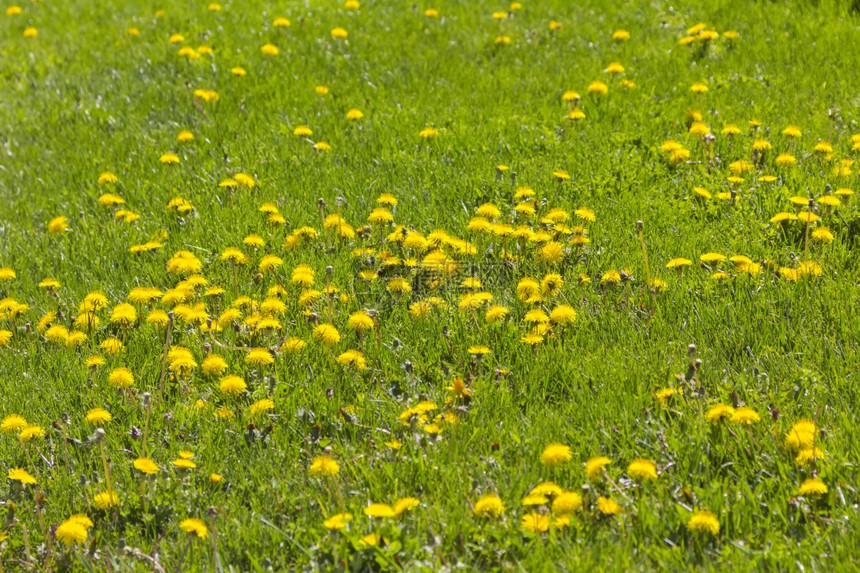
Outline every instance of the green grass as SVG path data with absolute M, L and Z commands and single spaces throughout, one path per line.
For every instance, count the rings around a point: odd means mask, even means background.
M 350 11 L 339 1 L 228 2 L 216 13 L 205 2 L 22 2 L 22 15 L 0 17 L 0 266 L 16 271 L 0 293 L 28 306 L 16 315 L 0 302 L 0 328 L 13 334 L 0 353 L 0 418 L 18 413 L 47 434 L 23 445 L 14 433 L 0 435 L 0 471 L 23 467 L 39 484 L 2 480 L 1 570 L 152 570 L 207 570 L 700 569 L 848 571 L 857 568 L 858 443 L 857 406 L 860 210 L 855 196 L 833 209 L 819 202 L 817 223 L 770 223 L 778 212 L 798 212 L 788 198 L 857 188 L 856 165 L 837 177 L 839 161 L 854 158 L 858 18 L 843 3 L 529 2 L 501 23 L 492 17 L 507 4 L 365 2 Z M 241 295 L 262 302 L 271 288 L 286 285 L 280 331 L 260 333 L 244 321 L 211 332 L 205 320 L 187 323 L 168 302 L 137 305 L 138 321 L 126 328 L 110 322 L 111 312 L 138 285 L 167 291 L 189 276 L 167 272 L 167 261 L 179 250 L 198 256 L 207 282 L 227 290 L 218 298 L 197 287 L 186 304 L 202 303 L 213 322 Z M 380 253 L 424 259 L 387 237 L 396 225 L 374 226 L 365 238 L 338 241 L 322 230 L 321 212 L 361 228 L 383 192 L 395 195 L 394 222 L 426 235 L 440 229 L 475 246 L 471 254 L 443 245 L 458 271 L 442 277 L 402 265 L 383 268 Z M 541 260 L 539 245 L 467 231 L 475 210 L 488 201 L 501 208 L 501 221 L 546 229 L 540 219 L 552 208 L 594 210 L 586 246 L 569 248 L 559 263 Z M 567 527 L 532 536 L 520 529 L 524 515 L 550 510 L 520 506 L 533 486 L 548 480 L 583 496 Z M 37 324 L 49 311 L 72 332 L 81 302 L 93 290 L 107 295 L 98 324 L 79 347 L 48 341 Z M 198 365 L 189 375 L 163 375 L 166 328 L 144 320 L 153 309 L 177 312 L 169 343 L 189 349 Z M 534 348 L 523 343 L 526 311 L 574 306 L 576 323 L 550 329 Z M 799 419 L 814 420 L 825 459 L 799 466 L 784 437 Z M 95 507 L 95 494 L 109 489 L 99 444 L 85 415 L 96 406 L 112 413 L 102 442 L 120 504 L 106 511 Z M 488 325 L 483 311 L 458 311 L 469 275 L 510 312 L 501 324 Z M 210 348 L 247 382 L 246 393 L 230 399 L 201 367 Z M 290 273 L 299 263 L 313 267 L 319 292 L 330 282 L 344 295 L 304 306 Z M 518 280 L 562 274 L 562 292 L 528 304 L 516 297 Z M 55 538 L 54 527 L 80 512 L 94 521 L 86 542 L 68 547 Z M 424 400 L 436 403 L 441 435 L 399 421 L 400 413 Z M 751 275 L 725 260 L 721 282 L 698 259 L 705 252 L 749 256 L 761 269 Z M 761 419 L 747 426 L 704 418 L 714 403 L 753 408 Z M 421 501 L 398 519 L 370 519 L 362 511 L 371 502 L 392 503 L 407 496 Z M 753 159 L 751 145 L 761 137 L 773 145 L 740 184 L 727 182 L 732 161 Z M 535 190 L 539 217 L 515 216 L 514 192 L 523 185 Z M 119 195 L 140 219 L 125 224 L 97 200 L 105 192 Z M 688 530 L 690 515 L 699 509 L 715 513 L 721 528 L 716 536 Z M 678 43 L 698 21 L 722 34 L 705 48 Z M 643 484 L 629 478 L 627 465 L 637 457 L 655 461 L 659 477 Z M 351 312 L 374 309 L 379 329 L 358 336 L 346 324 Z M 569 445 L 573 459 L 555 468 L 542 466 L 541 453 L 550 442 Z M 312 337 L 314 323 L 331 317 L 342 338 L 331 350 Z M 475 516 L 475 501 L 495 492 L 507 507 L 498 519 Z M 708 157 L 688 126 L 694 109 L 715 135 Z M 336 478 L 308 475 L 313 459 L 328 453 L 340 464 Z M 275 363 L 257 369 L 244 361 L 247 347 L 272 347 Z M 652 296 L 635 221 L 642 221 L 651 274 L 668 284 Z M 674 139 L 691 151 L 690 162 L 673 165 L 659 146 Z M 283 241 L 302 225 L 318 229 L 319 238 L 288 250 Z M 590 482 L 583 463 L 600 454 L 612 459 L 605 476 Z M 135 384 L 125 391 L 110 386 L 108 374 L 121 365 L 134 372 Z M 579 91 L 585 120 L 569 122 L 563 93 Z M 368 369 L 357 371 L 335 361 L 349 348 L 363 351 Z M 143 437 L 160 473 L 146 478 L 131 463 L 144 454 Z M 447 302 L 418 321 L 408 308 L 430 296 Z M 241 247 L 250 261 L 234 270 L 219 257 L 226 247 Z M 210 532 L 195 540 L 178 527 L 185 518 L 201 518 Z M 799 496 L 799 484 L 816 476 L 828 486 L 824 496 Z M 354 515 L 347 529 L 329 532 L 322 522 L 340 511 Z M 455 376 L 464 378 L 472 399 L 446 402 Z M 619 516 L 601 516 L 596 497 L 609 496 L 624 507 Z M 255 177 L 254 189 L 218 186 L 240 171 Z M 820 265 L 822 275 L 788 279 L 806 258 Z M 405 277 L 414 290 L 398 296 L 385 289 L 391 278 Z M 292 335 L 308 343 L 298 356 L 276 348 Z M 182 472 L 170 463 L 187 448 L 198 468 Z M 108 337 L 122 338 L 125 349 L 111 357 L 99 345 Z M 262 204 L 275 203 L 285 224 L 267 224 Z M 283 267 L 257 274 L 265 254 L 281 256 Z M 203 45 L 215 50 L 193 61 L 176 52 Z M 195 207 L 182 216 L 166 207 L 177 196 Z M 68 216 L 68 232 L 49 234 L 48 221 Z M 275 408 L 252 417 L 249 405 L 268 397 Z M 632 278 L 614 286 L 600 281 L 612 269 Z M 610 84 L 606 97 L 586 93 L 594 79 Z M 128 248 L 154 239 L 163 247 L 133 255 Z M 794 153 L 795 167 L 775 167 L 776 155 Z M 360 539 L 375 531 L 384 539 L 375 547 L 362 547 Z M 833 242 L 812 241 L 812 231 L 827 226 Z M 220 101 L 205 104 L 194 90 L 215 90 Z M 684 389 L 663 404 L 654 395 L 664 388 Z M 242 245 L 251 232 L 266 240 L 259 250 Z M 819 139 L 833 144 L 832 157 L 812 151 Z M 679 272 L 664 267 L 678 256 L 693 262 Z M 612 61 L 626 68 L 620 79 L 603 72 Z M 781 133 L 788 124 L 804 131 L 796 142 Z M 62 283 L 56 292 L 37 286 L 47 276 Z M 467 351 L 478 344 L 492 351 L 478 360 Z M 376 268 L 381 277 L 367 283 L 357 273 Z M 117 174 L 116 184 L 96 183 L 105 170 Z M 629 30 L 628 42 L 611 41 L 615 29 Z M 158 162 L 169 151 L 181 157 L 175 166 Z M 740 136 L 721 135 L 726 123 L 740 126 Z M 87 358 L 103 355 L 107 364 L 88 369 Z M 150 421 L 142 404 L 144 391 L 152 394 Z M 432 140 L 418 135 L 428 125 L 440 130 Z M 266 42 L 278 46 L 277 57 L 260 53 Z M 348 30 L 347 40 L 331 38 L 335 26 Z M 358 122 L 345 119 L 353 107 L 365 113 Z M 705 95 L 690 92 L 695 81 L 709 86 Z M 292 134 L 302 124 L 314 131 L 308 138 Z M 219 407 L 231 408 L 234 418 L 215 418 Z M 355 257 L 357 248 L 375 248 L 374 256 Z M 557 183 L 555 170 L 567 170 L 572 179 Z M 271 26 L 281 16 L 291 19 L 288 29 Z M 712 199 L 697 197 L 694 186 L 709 189 Z M 186 128 L 195 141 L 176 142 Z

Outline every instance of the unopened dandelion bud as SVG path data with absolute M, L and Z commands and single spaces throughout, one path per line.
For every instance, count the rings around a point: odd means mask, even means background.
M 346 198 L 342 196 L 338 196 L 335 201 L 336 204 L 339 208 L 344 206 L 348 203 L 347 202 Z
M 151 395 L 149 392 L 145 392 L 142 396 L 142 402 L 144 407 L 147 408 L 150 406 L 151 400 Z
M 258 284 L 262 281 L 263 277 L 262 273 L 256 273 L 253 278 L 254 282 Z
M 407 360 L 402 365 L 404 371 L 408 373 L 412 373 L 413 369 L 413 365 L 412 365 L 411 361 Z
M 172 310 L 167 312 L 168 317 L 170 322 L 172 323 L 174 319 L 174 313 Z
M 636 226 L 637 232 L 642 232 L 644 228 L 644 224 L 643 221 L 639 220 L 636 221 Z
M 318 201 L 318 206 L 322 209 L 326 207 L 326 200 L 325 202 L 324 198 L 319 198 Z
M 207 515 L 211 518 L 213 518 L 217 515 L 217 511 L 215 507 L 214 506 L 210 506 L 207 511 Z
M 204 353 L 208 354 L 211 353 L 212 349 L 212 348 L 211 344 L 207 343 L 204 343 L 202 348 L 203 348 Z
M 701 359 L 697 359 L 695 362 L 695 367 L 697 371 L 701 369 L 703 362 Z
M 105 437 L 105 433 L 104 429 L 100 428 L 97 428 L 93 434 L 91 438 L 92 441 L 97 443 L 102 441 Z
M 688 355 L 692 357 L 696 352 L 697 349 L 695 344 L 689 344 L 688 347 Z
M 825 194 L 830 194 L 832 190 L 832 186 L 829 184 L 825 184 L 824 189 Z
M 331 276 L 333 273 L 333 267 L 329 265 L 325 267 L 325 271 L 328 276 Z

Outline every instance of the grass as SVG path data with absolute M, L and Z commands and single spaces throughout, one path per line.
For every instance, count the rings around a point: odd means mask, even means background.
M 6 517 L 0 525 L 0 567 L 5 570 L 190 570 L 707 569 L 856 569 L 858 428 L 857 424 L 859 199 L 835 191 L 856 188 L 855 157 L 858 16 L 841 3 L 631 2 L 526 2 L 502 21 L 492 18 L 498 7 L 451 0 L 416 5 L 366 1 L 356 10 L 337 2 L 226 2 L 215 12 L 204 3 L 94 2 L 24 3 L 20 15 L 0 16 L 0 127 L 0 268 L 0 299 L 2 394 L 1 470 L 24 469 L 37 484 L 6 479 L 0 486 Z M 561 518 L 557 504 L 520 505 L 535 485 L 549 481 L 582 497 L 565 526 L 525 532 L 522 521 Z M 531 241 L 466 229 L 480 205 L 497 205 L 501 221 L 551 233 Z M 375 224 L 348 240 L 321 220 L 335 214 L 360 231 L 383 193 L 396 196 L 392 223 Z M 824 452 L 801 464 L 786 437 L 799 420 L 812 420 L 811 445 Z M 523 321 L 530 310 L 549 311 L 565 303 L 577 311 L 575 323 L 534 328 Z M 517 294 L 521 278 L 561 275 L 562 289 L 525 302 Z M 580 246 L 540 220 L 557 206 L 587 230 Z M 135 287 L 155 287 L 168 298 L 133 305 L 136 315 L 123 325 L 121 305 Z M 715 404 L 752 408 L 759 420 L 746 424 L 706 419 Z M 794 196 L 815 199 L 818 221 L 770 222 L 776 213 L 802 214 Z M 396 518 L 368 518 L 367 505 L 418 499 Z M 524 185 L 534 190 L 535 218 L 516 213 L 514 194 Z M 478 498 L 497 493 L 506 507 L 499 517 L 476 515 Z M 713 513 L 720 526 L 716 534 L 692 530 L 690 518 L 699 509 Z M 169 272 L 168 260 L 185 250 L 200 260 L 200 271 Z M 469 276 L 494 298 L 464 311 Z M 316 326 L 331 321 L 341 337 L 330 349 L 312 335 Z M 553 467 L 541 455 L 553 442 L 569 447 L 570 459 Z M 637 479 L 628 464 L 641 458 L 654 461 L 657 479 Z M 404 247 L 398 224 L 432 241 L 424 250 Z M 369 332 L 355 333 L 347 318 L 363 308 L 375 321 Z M 45 432 L 28 442 L 11 421 L 14 413 Z M 219 388 L 228 373 L 241 377 L 247 389 L 235 398 Z M 102 437 L 85 417 L 94 407 L 111 412 Z M 721 36 L 679 44 L 698 21 Z M 660 147 L 671 139 L 690 151 L 689 160 L 673 161 Z M 585 120 L 568 120 L 568 90 L 578 91 Z M 708 252 L 749 257 L 750 263 L 700 263 Z M 116 388 L 108 378 L 120 366 L 134 373 L 131 388 Z M 247 364 L 248 348 L 270 348 L 271 365 Z M 604 472 L 587 477 L 584 463 L 597 455 L 612 459 Z M 207 354 L 221 356 L 229 366 L 220 375 L 203 372 Z M 231 325 L 224 314 L 242 296 L 255 300 Z M 336 475 L 312 476 L 321 455 L 337 460 Z M 313 286 L 291 281 L 300 263 L 314 269 Z M 238 247 L 249 261 L 237 266 L 220 259 L 226 248 Z M 619 515 L 604 515 L 596 504 L 601 495 L 621 504 Z M 490 304 L 507 307 L 507 317 L 493 325 L 484 316 Z M 696 111 L 715 140 L 689 134 Z M 337 361 L 350 349 L 361 351 L 366 368 Z M 306 225 L 319 235 L 291 246 L 292 232 Z M 255 187 L 219 185 L 239 173 L 250 174 Z M 799 487 L 809 479 L 821 479 L 828 492 L 811 495 Z M 120 503 L 99 509 L 96 495 L 112 489 Z M 155 310 L 174 311 L 170 326 L 146 320 Z M 347 511 L 353 519 L 340 531 L 323 522 Z M 557 259 L 541 255 L 552 237 L 565 247 Z M 148 477 L 132 463 L 150 457 L 159 469 Z M 194 470 L 175 467 L 182 450 L 193 452 Z M 609 84 L 605 96 L 586 93 L 595 79 Z M 283 266 L 259 270 L 265 255 L 279 256 Z M 278 319 L 274 329 L 256 328 L 261 313 Z M 750 151 L 756 138 L 772 144 L 763 157 Z M 105 192 L 123 197 L 123 206 L 100 205 Z M 297 354 L 282 343 L 292 336 L 307 343 Z M 103 309 L 85 303 L 95 290 L 105 295 Z M 267 222 L 265 203 L 275 205 L 283 220 Z M 433 271 L 437 246 L 450 273 Z M 456 378 L 462 379 L 471 397 L 448 390 Z M 794 154 L 795 166 L 777 167 L 779 153 Z M 128 252 L 150 240 L 162 245 L 148 253 Z M 731 163 L 751 162 L 734 184 Z M 253 232 L 266 243 L 257 249 L 242 243 Z M 197 89 L 215 90 L 218 102 L 204 102 Z M 124 348 L 112 355 L 102 343 L 120 339 Z M 92 527 L 67 522 L 76 513 L 87 515 Z M 275 407 L 254 414 L 251 405 L 269 399 Z M 614 61 L 625 67 L 619 77 L 603 72 Z M 121 208 L 140 216 L 128 223 L 115 216 Z M 796 140 L 781 133 L 788 124 L 801 127 Z M 676 257 L 692 263 L 677 270 L 665 268 Z M 629 30 L 629 41 L 612 41 L 616 29 Z M 59 289 L 38 286 L 48 276 L 59 280 Z M 740 127 L 735 137 L 720 133 L 727 123 Z M 181 129 L 193 132 L 193 142 L 177 142 Z M 831 143 L 832 153 L 814 151 L 819 140 Z M 260 52 L 267 42 L 279 48 L 275 57 Z M 160 163 L 165 153 L 177 153 L 178 164 Z M 642 220 L 647 270 L 636 222 Z M 391 292 L 401 277 L 411 292 Z M 838 208 L 818 199 L 838 195 Z M 187 45 L 199 58 L 177 55 Z M 98 183 L 110 171 L 119 181 Z

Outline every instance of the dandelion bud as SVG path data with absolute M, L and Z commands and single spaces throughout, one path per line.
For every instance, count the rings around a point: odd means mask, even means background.
M 174 314 L 172 310 L 167 312 L 168 318 L 169 318 L 169 322 L 172 323 L 174 320 Z
M 91 437 L 90 440 L 95 443 L 101 442 L 104 439 L 105 435 L 105 431 L 101 428 L 97 428 Z
M 411 374 L 413 370 L 413 366 L 411 362 L 412 361 L 407 360 L 403 363 L 402 367 L 404 371 Z
M 344 206 L 348 203 L 347 202 L 346 198 L 342 196 L 338 196 L 335 201 L 336 204 L 339 208 Z
M 441 330 L 441 336 L 447 338 L 448 336 L 448 326 L 446 325 L 444 325 Z
M 691 357 L 695 354 L 697 349 L 695 344 L 689 344 L 688 347 L 688 355 Z
M 829 184 L 825 184 L 824 189 L 825 194 L 830 194 L 832 189 L 831 185 Z
M 636 221 L 636 226 L 637 232 L 642 232 L 644 228 L 644 226 L 643 221 L 639 220 Z
M 213 518 L 217 515 L 217 511 L 215 507 L 214 506 L 210 506 L 207 511 L 207 515 L 211 518 Z
M 262 281 L 263 277 L 262 273 L 256 273 L 253 278 L 254 282 L 258 284 Z
M 28 322 L 24 325 L 25 327 L 25 333 L 28 335 L 32 334 L 32 329 L 31 324 L 32 323 Z
M 79 483 L 82 488 L 86 486 L 88 482 L 87 478 L 85 474 L 80 474 L 79 479 Z
M 331 276 L 333 273 L 333 267 L 329 265 L 325 267 L 325 271 L 328 276 Z
M 715 137 L 712 133 L 709 133 L 704 136 L 704 138 L 706 145 L 710 145 L 714 142 L 716 138 Z
M 511 172 L 510 177 L 511 185 L 512 187 L 516 187 L 516 184 L 517 176 L 516 172 Z
M 144 407 L 147 408 L 150 406 L 151 402 L 151 395 L 149 392 L 145 392 L 142 396 L 142 402 Z
M 697 359 L 695 362 L 695 366 L 697 371 L 701 369 L 703 362 L 701 359 Z
M 204 343 L 202 348 L 203 348 L 204 353 L 208 354 L 211 353 L 212 349 L 212 348 L 211 344 L 207 343 Z
M 318 206 L 322 209 L 324 209 L 326 206 L 326 201 L 323 199 L 325 198 L 319 198 L 318 201 Z

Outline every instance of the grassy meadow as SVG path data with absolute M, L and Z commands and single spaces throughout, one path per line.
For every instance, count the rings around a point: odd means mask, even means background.
M 860 432 L 857 421 L 860 313 L 860 110 L 857 86 L 859 16 L 844 2 L 534 1 L 517 2 L 337 0 L 223 1 L 13 0 L 0 9 L 0 540 L 0 571 L 150 571 L 759 570 L 848 571 L 857 570 Z

